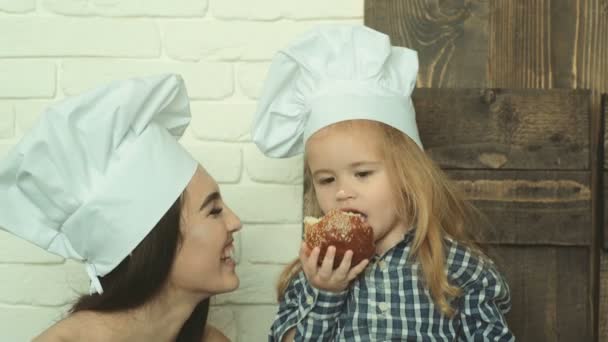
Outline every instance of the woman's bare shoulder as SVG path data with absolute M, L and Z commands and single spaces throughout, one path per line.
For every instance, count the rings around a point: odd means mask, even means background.
M 205 331 L 203 335 L 202 341 L 205 342 L 230 342 L 230 339 L 225 335 L 218 329 L 211 325 L 207 324 L 205 328 Z
M 51 326 L 34 338 L 33 338 L 32 342 L 62 342 L 79 341 L 79 329 L 75 328 L 79 326 L 79 319 L 74 319 L 71 315 L 61 320 Z
M 69 336 L 64 335 L 62 332 L 53 326 L 52 326 L 38 335 L 32 339 L 32 342 L 69 342 L 70 340 Z
M 98 319 L 94 313 L 88 312 L 79 312 L 67 316 L 51 326 L 46 330 L 32 340 L 32 342 L 60 342 L 85 341 L 92 341 L 92 337 L 94 336 L 96 341 L 103 341 L 108 340 L 106 335 L 103 334 L 104 331 L 100 328 Z

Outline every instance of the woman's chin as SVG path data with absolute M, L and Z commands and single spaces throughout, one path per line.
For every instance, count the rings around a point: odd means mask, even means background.
M 224 294 L 232 292 L 238 289 L 240 282 L 238 278 L 239 277 L 234 276 L 232 279 L 228 279 L 224 280 L 222 285 L 221 288 L 216 291 L 215 292 L 216 296 L 218 294 Z
M 222 288 L 220 293 L 224 293 L 231 292 L 237 289 L 239 289 L 238 288 L 240 284 L 240 280 L 238 276 L 235 272 L 231 272 L 228 274 L 224 273 L 223 275 Z
M 232 291 L 237 290 L 240 284 L 240 280 L 237 274 L 235 273 L 233 273 L 230 278 L 227 282 L 228 285 L 229 283 L 229 287 L 228 291 Z
M 235 280 L 234 280 L 232 285 L 228 291 L 230 292 L 234 291 L 238 289 L 240 285 L 240 281 L 238 277 L 235 277 Z

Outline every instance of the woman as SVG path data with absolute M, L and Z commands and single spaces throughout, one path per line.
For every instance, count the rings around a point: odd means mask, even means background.
M 232 258 L 233 234 L 241 228 L 240 220 L 223 202 L 217 183 L 177 142 L 187 125 L 190 117 L 187 93 L 180 77 L 172 75 L 154 77 L 116 82 L 63 102 L 44 113 L 38 123 L 0 163 L 0 209 L 0 226 L 13 233 L 61 256 L 83 261 L 91 281 L 91 294 L 82 296 L 71 309 L 69 315 L 38 336 L 36 341 L 227 341 L 222 333 L 206 324 L 210 296 L 235 290 L 239 284 Z

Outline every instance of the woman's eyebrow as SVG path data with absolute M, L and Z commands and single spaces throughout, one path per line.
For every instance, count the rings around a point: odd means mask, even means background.
M 221 197 L 220 193 L 217 191 L 215 191 L 207 196 L 203 202 L 199 210 L 199 211 L 204 209 L 207 206 L 214 201 L 219 200 Z

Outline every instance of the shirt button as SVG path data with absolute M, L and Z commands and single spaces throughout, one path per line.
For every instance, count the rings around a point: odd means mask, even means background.
M 306 303 L 310 305 L 312 305 L 314 302 L 314 300 L 312 296 L 307 296 L 306 299 Z
M 381 303 L 379 303 L 378 306 L 380 310 L 380 311 L 384 312 L 387 311 L 389 307 L 387 303 L 383 302 Z
M 380 261 L 378 264 L 378 266 L 380 269 L 380 270 L 384 271 L 386 268 L 386 263 L 384 261 Z

